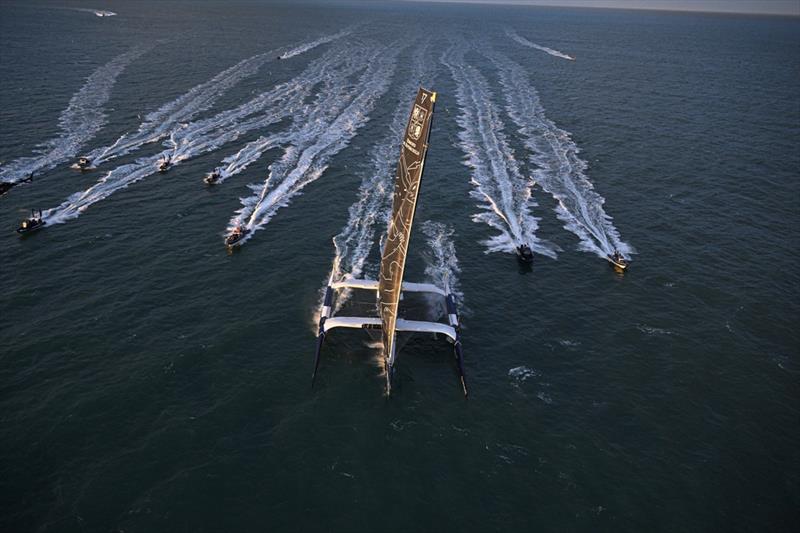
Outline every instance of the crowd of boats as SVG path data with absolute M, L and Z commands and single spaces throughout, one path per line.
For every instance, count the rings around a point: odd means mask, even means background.
M 42 216 L 41 210 L 31 210 L 31 216 L 22 220 L 16 231 L 20 234 L 26 234 L 34 232 L 44 227 L 46 223 Z M 225 245 L 230 248 L 238 246 L 251 231 L 240 223 L 232 229 L 225 239 Z M 526 242 L 516 246 L 516 254 L 519 261 L 522 265 L 529 266 L 533 264 L 534 254 L 532 249 Z M 618 250 L 614 250 L 612 254 L 607 254 L 606 258 L 617 271 L 624 271 L 628 268 L 629 262 Z M 70 168 L 84 172 L 95 169 L 89 157 L 81 156 Z M 218 183 L 222 176 L 222 170 L 218 167 L 207 174 L 202 181 L 207 185 L 212 186 Z M 157 161 L 156 166 L 158 172 L 163 174 L 169 171 L 172 166 L 172 161 L 169 155 Z M 17 183 L 2 183 L 6 188 L 0 191 L 2 195 Z M 34 176 L 32 172 L 29 177 L 19 183 L 28 183 L 33 181 Z

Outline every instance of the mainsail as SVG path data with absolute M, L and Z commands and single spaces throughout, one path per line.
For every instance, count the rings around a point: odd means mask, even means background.
M 387 383 L 391 383 L 391 373 L 396 352 L 395 341 L 397 322 L 397 314 L 409 241 L 419 190 L 427 148 L 436 93 L 420 88 L 413 105 L 401 147 L 394 188 L 392 215 L 382 256 L 378 286 L 378 305 L 381 322 L 384 353 L 387 366 Z

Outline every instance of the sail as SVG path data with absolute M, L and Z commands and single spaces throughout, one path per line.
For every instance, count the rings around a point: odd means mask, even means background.
M 393 366 L 395 354 L 395 334 L 397 323 L 397 313 L 409 241 L 427 149 L 433 110 L 437 93 L 420 88 L 413 105 L 401 147 L 396 175 L 391 218 L 381 262 L 378 290 L 378 303 L 381 322 L 384 353 L 389 366 Z

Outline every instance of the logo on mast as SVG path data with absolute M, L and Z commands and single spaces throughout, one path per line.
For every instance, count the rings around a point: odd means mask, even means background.
M 415 141 L 419 139 L 422 133 L 425 119 L 427 115 L 427 111 L 420 106 L 415 104 L 409 124 L 408 133 L 409 137 Z M 424 96 L 428 96 L 423 94 L 423 103 L 424 101 Z

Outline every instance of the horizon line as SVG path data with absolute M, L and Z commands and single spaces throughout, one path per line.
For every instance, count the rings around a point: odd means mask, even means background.
M 743 11 L 698 9 L 671 9 L 663 7 L 628 6 L 590 5 L 552 4 L 539 4 L 526 0 L 399 0 L 402 2 L 425 3 L 466 4 L 489 5 L 508 5 L 541 8 L 593 9 L 646 11 L 676 13 L 683 13 L 745 15 L 800 18 L 800 6 L 797 13 L 785 12 Z

